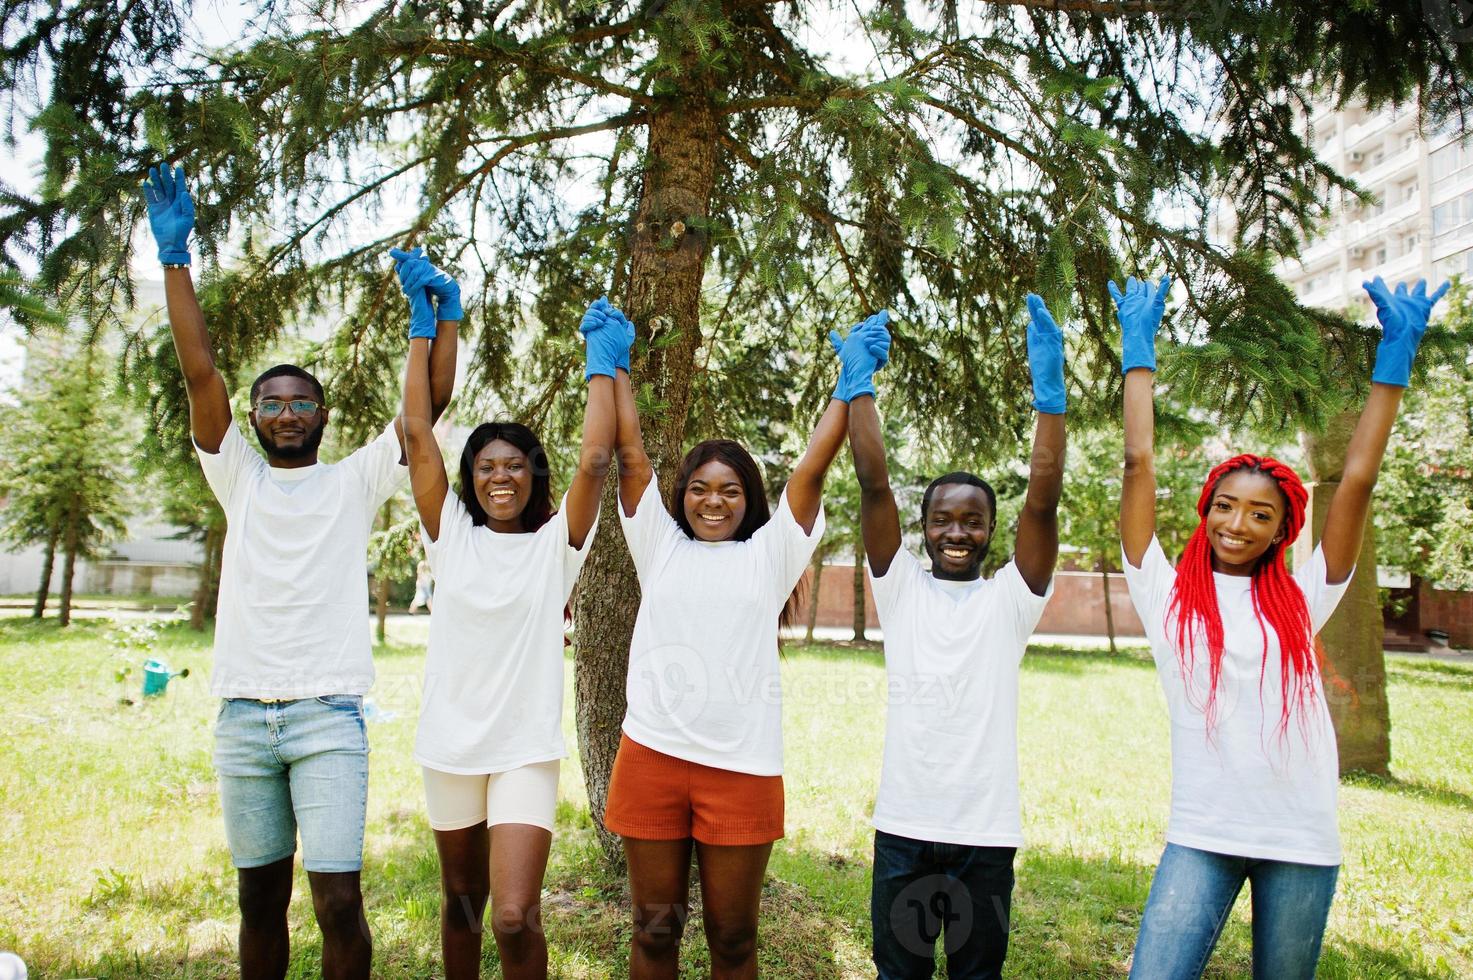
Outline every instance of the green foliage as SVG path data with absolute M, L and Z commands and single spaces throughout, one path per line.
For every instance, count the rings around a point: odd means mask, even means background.
M 62 348 L 47 358 L 33 347 L 33 382 L 20 393 L 19 405 L 5 410 L 0 430 L 0 493 L 8 502 L 0 514 L 0 537 L 17 549 L 54 540 L 58 553 L 90 558 L 98 554 L 103 545 L 121 535 L 128 510 L 127 489 L 130 485 L 126 448 L 118 445 L 118 433 L 125 431 L 120 410 L 93 351 Z
M 294 314 L 345 304 L 348 312 L 320 353 L 336 403 L 369 432 L 387 421 L 403 311 L 381 253 L 413 240 L 466 281 L 472 379 L 491 386 L 499 404 L 560 440 L 577 424 L 575 314 L 600 291 L 625 292 L 652 120 L 665 110 L 710 109 L 720 122 L 708 219 L 691 214 L 681 242 L 669 231 L 679 214 L 659 215 L 658 247 L 699 247 L 707 258 L 701 332 L 708 345 L 700 377 L 660 382 L 647 404 L 671 404 L 663 385 L 693 383 L 692 428 L 722 423 L 726 404 L 767 411 L 782 400 L 816 408 L 832 373 L 823 333 L 884 305 L 897 311 L 893 374 L 906 382 L 894 405 L 937 452 L 994 460 L 1016 457 L 1029 421 L 1021 297 L 1034 287 L 1078 326 L 1081 356 L 1070 362 L 1077 418 L 1113 412 L 1116 328 L 1103 280 L 1129 272 L 1173 272 L 1188 296 L 1165 333 L 1183 346 L 1163 372 L 1206 406 L 1266 423 L 1314 422 L 1344 397 L 1324 351 L 1355 333 L 1346 319 L 1303 308 L 1268 271 L 1274 255 L 1294 253 L 1345 181 L 1318 161 L 1294 115 L 1317 90 L 1379 104 L 1417 98 L 1424 114 L 1462 111 L 1473 46 L 1459 43 L 1439 4 L 1311 2 L 772 4 L 717 0 L 363 4 L 347 23 L 336 4 L 260 2 L 227 48 L 200 45 L 184 0 L 138 8 L 85 0 L 59 8 L 32 0 L 6 0 L 0 15 L 6 58 L 0 77 L 10 115 L 32 119 L 48 143 L 44 186 L 35 200 L 7 193 L 0 202 L 0 266 L 38 250 L 47 287 L 64 287 L 95 327 L 117 320 L 132 300 L 130 231 L 143 215 L 136 185 L 160 155 L 185 162 L 198 182 L 199 252 L 207 267 L 237 242 L 212 333 L 241 363 L 280 335 Z M 810 31 L 862 40 L 874 60 L 851 68 L 801 40 Z M 1238 233 L 1228 249 L 1208 242 L 1208 216 L 1223 198 L 1239 209 Z
M 1105 571 L 1120 571 L 1120 506 L 1124 452 L 1123 433 L 1116 429 L 1105 429 L 1071 436 L 1062 501 L 1059 508 L 1061 546 L 1076 550 L 1075 557 L 1085 569 Z M 1157 489 L 1156 533 L 1167 556 L 1178 556 L 1198 523 L 1195 505 L 1206 470 L 1198 442 L 1157 443 L 1155 457 Z
M 0 268 L 0 313 L 4 313 L 29 332 L 33 332 L 38 327 L 58 327 L 64 324 L 65 317 L 51 306 L 44 298 L 36 294 L 31 287 L 17 271 Z
M 1409 388 L 1392 434 L 1377 491 L 1376 517 L 1378 561 L 1451 588 L 1473 589 L 1473 511 L 1468 503 L 1473 499 L 1473 381 L 1468 372 L 1448 368 Z

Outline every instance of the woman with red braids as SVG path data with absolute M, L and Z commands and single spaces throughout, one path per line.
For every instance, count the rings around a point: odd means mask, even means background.
M 1315 635 L 1334 610 L 1353 573 L 1374 483 L 1428 315 L 1448 285 L 1428 296 L 1424 282 L 1390 291 L 1379 277 L 1366 285 L 1383 328 L 1367 403 L 1350 442 L 1342 479 L 1327 514 L 1321 541 L 1307 564 L 1290 574 L 1283 556 L 1304 526 L 1307 492 L 1293 469 L 1269 457 L 1239 454 L 1211 470 L 1198 502 L 1199 524 L 1174 570 L 1154 535 L 1156 494 L 1153 460 L 1154 340 L 1171 279 L 1156 286 L 1130 278 L 1124 294 L 1111 282 L 1123 336 L 1125 452 L 1121 523 L 1125 575 L 1133 601 L 1146 628 L 1172 720 L 1172 802 L 1166 843 L 1143 914 L 1130 976 L 1147 980 L 1193 980 L 1200 977 L 1244 880 L 1252 889 L 1253 977 L 1292 980 L 1313 978 L 1341 859 L 1336 813 L 1339 759 L 1320 677 Z

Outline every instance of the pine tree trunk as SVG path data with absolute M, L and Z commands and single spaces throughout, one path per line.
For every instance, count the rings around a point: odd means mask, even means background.
M 718 122 L 710 101 L 714 89 L 710 79 L 693 69 L 676 80 L 688 89 L 651 111 L 644 181 L 629 247 L 629 277 L 622 307 L 640 330 L 632 362 L 635 389 L 648 384 L 660 409 L 641 418 L 644 441 L 662 489 L 670 487 L 680 459 L 689 405 L 695 353 L 700 343 L 699 304 L 707 246 L 702 232 L 714 183 Z M 640 599 L 638 582 L 618 525 L 615 477 L 610 474 L 595 542 L 582 574 L 575 604 L 575 701 L 580 753 L 591 814 L 605 853 L 615 864 L 623 860 L 619 839 L 604 828 L 602 818 L 625 707 L 625 687 L 630 641 Z
M 1320 633 L 1325 654 L 1324 687 L 1336 734 L 1341 772 L 1360 770 L 1384 775 L 1389 772 L 1390 738 L 1384 652 L 1384 625 L 1376 578 L 1376 554 L 1373 516 L 1369 512 L 1353 579 L 1335 612 Z M 1296 567 L 1308 562 L 1322 534 L 1328 508 L 1343 471 L 1349 440 L 1360 413 L 1352 410 L 1332 418 L 1323 434 L 1301 434 L 1312 479 L 1307 523 L 1311 533 L 1301 535 L 1293 550 Z
M 1116 641 L 1116 633 L 1113 613 L 1110 582 L 1108 568 L 1105 562 L 1100 562 L 1101 574 L 1106 622 L 1110 653 L 1114 655 L 1118 653 Z
M 56 548 L 59 535 L 54 528 L 48 538 L 45 548 L 41 577 L 34 605 L 32 611 L 32 618 L 42 619 L 49 592 L 50 581 L 53 573 Z
M 814 642 L 814 634 L 819 611 L 821 578 L 824 566 L 824 558 L 822 550 L 816 551 L 812 566 L 811 593 L 806 632 L 806 642 L 810 643 Z
M 862 542 L 856 542 L 854 550 L 853 591 L 853 641 L 862 641 L 866 640 L 867 611 L 866 607 L 864 553 Z
M 75 563 L 79 546 L 77 522 L 80 518 L 69 513 L 63 541 L 64 559 L 59 607 L 59 626 L 68 627 L 71 620 L 71 609 Z

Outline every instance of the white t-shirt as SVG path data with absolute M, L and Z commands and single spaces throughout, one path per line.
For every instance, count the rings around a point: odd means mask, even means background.
M 1286 729 L 1280 729 L 1283 688 L 1280 673 L 1280 646 L 1274 629 L 1254 614 L 1250 577 L 1213 574 L 1225 640 L 1215 708 L 1215 726 L 1209 735 L 1204 712 L 1209 688 L 1206 640 L 1198 639 L 1191 676 L 1184 674 L 1174 644 L 1175 624 L 1166 621 L 1176 573 L 1154 537 L 1138 569 L 1127 559 L 1122 562 L 1131 598 L 1147 631 L 1172 724 L 1172 801 L 1167 842 L 1222 854 L 1318 865 L 1338 865 L 1342 858 L 1337 824 L 1338 754 L 1331 720 L 1318 674 L 1313 677 L 1314 698 L 1304 713 L 1295 705 Z M 1292 576 L 1306 598 L 1313 631 L 1318 632 L 1337 606 L 1350 581 L 1329 585 L 1322 549 L 1316 548 L 1310 561 Z
M 1011 561 L 992 578 L 965 582 L 936 579 L 908 550 L 900 549 L 883 577 L 869 574 L 884 636 L 888 705 L 881 780 L 872 822 L 878 830 L 914 839 L 974 846 L 1018 847 L 1022 845 L 1017 756 L 1018 676 L 1026 645 L 1053 590 L 1052 578 L 1044 596 L 1035 595 Z
M 785 491 L 770 520 L 745 541 L 704 542 L 687 536 L 664 507 L 656 480 L 652 477 L 631 518 L 620 509 L 622 527 L 640 582 L 642 597 L 633 633 L 626 687 L 627 709 L 622 728 L 632 741 L 673 757 L 731 771 L 768 776 L 782 773 L 781 693 L 777 631 L 779 615 L 822 536 L 825 524 L 821 505 L 811 533 L 805 533 L 790 512 Z
M 367 692 L 374 678 L 368 627 L 367 541 L 376 512 L 407 476 L 407 467 L 400 465 L 401 449 L 392 424 L 373 441 L 341 461 L 296 468 L 274 468 L 249 445 L 234 423 L 230 424 L 216 454 L 195 447 L 205 476 L 227 519 L 216 620 L 212 695 L 229 698 L 298 698 Z
M 436 542 L 421 527 L 421 535 L 436 583 L 434 606 L 431 616 L 423 698 L 414 753 L 415 762 L 439 771 L 461 774 L 495 773 L 567 756 L 562 731 L 564 648 L 563 613 L 595 534 L 591 528 L 581 550 L 569 546 L 565 496 L 561 509 L 534 533 L 502 533 L 475 524 L 458 495 L 447 491 Z

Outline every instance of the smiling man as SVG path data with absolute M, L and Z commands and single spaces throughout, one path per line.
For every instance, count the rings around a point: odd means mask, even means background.
M 901 524 L 889 480 L 881 427 L 872 395 L 857 397 L 850 402 L 849 436 L 861 493 L 862 534 L 882 629 L 890 692 L 881 782 L 874 811 L 875 841 L 872 898 L 874 961 L 881 980 L 933 977 L 936 940 L 943 938 L 950 978 L 999 978 L 1007 947 L 1014 856 L 1021 839 L 1016 746 L 1018 675 L 1024 649 L 1051 591 L 1058 546 L 1057 521 L 1065 449 L 1063 336 L 1039 297 L 1029 294 L 1028 348 L 1037 419 L 1027 496 L 1018 523 L 1013 559 L 989 580 L 979 576 L 996 525 L 996 497 L 988 483 L 971 473 L 953 472 L 936 479 L 926 490 L 920 511 L 931 570 L 901 546 Z
M 245 978 L 282 978 L 289 964 L 287 915 L 298 834 L 323 942 L 322 972 L 325 977 L 368 977 L 372 950 L 359 883 L 366 807 L 368 749 L 361 702 L 374 677 L 368 630 L 366 546 L 374 515 L 407 476 L 398 419 L 373 441 L 338 463 L 320 463 L 317 450 L 329 421 L 323 386 L 297 365 L 279 365 L 262 373 L 251 386 L 249 419 L 266 458 L 253 451 L 234 423 L 224 380 L 214 365 L 208 331 L 190 276 L 188 243 L 195 212 L 181 169 L 155 168 L 145 186 L 151 229 L 159 246 L 172 337 L 188 393 L 192 435 L 204 474 L 227 516 L 216 621 L 212 694 L 223 699 L 216 722 L 214 756 L 229 847 L 238 874 L 240 971 Z M 459 291 L 420 259 L 411 285 L 422 303 L 438 300 L 438 335 L 431 352 L 432 398 L 438 412 L 449 401 L 454 370 Z

